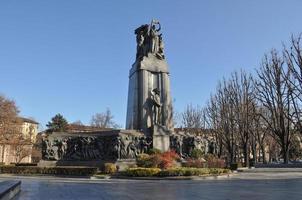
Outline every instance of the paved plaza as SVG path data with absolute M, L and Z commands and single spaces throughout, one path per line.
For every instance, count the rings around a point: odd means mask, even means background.
M 175 181 L 167 180 L 154 180 L 150 181 L 142 180 L 119 180 L 115 179 L 109 180 L 95 180 L 79 178 L 32 177 L 4 177 L 7 179 L 18 179 L 22 181 L 22 190 L 19 196 L 15 200 L 34 200 L 39 199 L 48 200 L 71 199 L 78 200 L 88 199 L 86 200 L 101 199 L 116 199 L 114 200 L 125 199 L 133 200 L 142 199 L 156 199 L 173 200 L 182 199 L 231 200 L 240 199 L 257 200 L 255 199 L 277 200 L 286 199 L 297 200 L 302 198 L 302 173 L 297 172 L 291 173 L 241 173 L 228 178 L 224 178 L 216 180 L 179 180 Z M 4 179 L 3 175 L 0 179 Z

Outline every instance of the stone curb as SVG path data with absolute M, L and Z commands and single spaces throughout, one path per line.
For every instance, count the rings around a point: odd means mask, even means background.
M 214 180 L 230 178 L 234 174 L 221 174 L 223 175 L 209 176 L 180 176 L 162 177 L 137 177 L 119 176 L 112 176 L 109 178 L 105 178 L 108 179 L 120 179 L 137 180 Z M 94 179 L 99 179 L 96 177 L 94 177 Z M 102 179 L 104 178 L 99 178 Z
M 0 200 L 8 200 L 12 199 L 20 192 L 21 188 L 21 181 L 2 181 L 4 182 L 0 182 Z

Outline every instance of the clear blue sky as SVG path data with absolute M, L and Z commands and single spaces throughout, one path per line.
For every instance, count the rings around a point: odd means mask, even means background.
M 36 0 L 16 1 L 0 1 L 0 93 L 15 100 L 21 111 L 21 115 L 34 118 L 44 126 L 57 113 L 61 113 L 71 122 L 78 120 L 88 124 L 93 113 L 104 111 L 108 106 L 112 111 L 116 120 L 120 125 L 125 125 L 128 83 L 128 72 L 135 59 L 136 47 L 134 29 L 142 24 L 149 23 L 153 17 L 161 21 L 167 59 L 170 66 L 172 95 L 175 100 L 174 106 L 177 111 L 182 111 L 188 103 L 204 105 L 216 86 L 218 80 L 234 71 L 242 68 L 252 72 L 258 67 L 264 53 L 268 52 L 272 47 L 281 48 L 283 42 L 288 41 L 292 33 L 296 34 L 302 32 L 302 0 L 230 0 L 226 1 L 218 0 L 198 0 L 194 1 L 174 0 L 148 0 L 144 1 L 124 0 L 117 1 L 81 0 L 50 0 L 46 1 Z

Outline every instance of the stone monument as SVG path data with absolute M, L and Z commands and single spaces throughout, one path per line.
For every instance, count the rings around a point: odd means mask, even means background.
M 161 24 L 156 20 L 152 20 L 150 24 L 146 24 L 139 27 L 135 30 L 137 46 L 136 59 L 130 70 L 129 77 L 128 102 L 127 108 L 126 129 L 130 129 L 142 131 L 147 136 L 151 136 L 153 139 L 153 148 L 156 148 L 162 151 L 167 151 L 169 148 L 169 138 L 173 131 L 172 104 L 170 90 L 169 68 L 164 55 L 164 45 L 161 31 Z
M 175 133 L 173 125 L 171 96 L 170 91 L 169 69 L 164 54 L 164 45 L 162 35 L 160 32 L 161 26 L 157 20 L 152 20 L 150 24 L 146 24 L 141 26 L 135 30 L 137 46 L 136 59 L 130 70 L 126 126 L 126 130 L 119 130 L 115 129 L 83 132 L 53 132 L 43 134 L 42 143 L 42 160 L 39 162 L 39 166 L 54 166 L 67 165 L 78 166 L 82 165 L 87 166 L 101 166 L 106 162 L 114 162 L 122 169 L 135 163 L 135 159 L 138 154 L 149 152 L 152 147 L 162 151 L 175 150 L 181 157 L 185 158 L 190 156 L 193 149 L 202 148 L 204 139 L 184 133 Z

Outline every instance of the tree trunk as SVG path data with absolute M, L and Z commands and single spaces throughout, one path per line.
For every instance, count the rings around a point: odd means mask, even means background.
M 245 167 L 249 167 L 249 154 L 248 145 L 246 144 L 244 144 L 243 152 L 244 156 L 244 165 Z
M 282 150 L 284 162 L 284 164 L 288 164 L 289 162 L 289 150 L 288 145 L 284 144 L 282 146 Z
M 266 161 L 265 149 L 264 145 L 261 145 L 262 156 L 262 160 L 265 165 Z
M 1 154 L 2 161 L 0 162 L 4 163 L 4 159 L 5 149 L 5 144 L 0 145 L 2 146 L 2 156 Z

